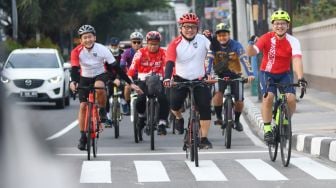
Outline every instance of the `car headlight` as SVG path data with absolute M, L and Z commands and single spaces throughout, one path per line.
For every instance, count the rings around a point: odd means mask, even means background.
M 10 81 L 10 79 L 2 75 L 1 78 L 1 82 L 5 83 L 9 83 Z
M 47 82 L 52 83 L 58 83 L 62 81 L 62 77 L 60 76 L 56 76 L 47 80 L 49 81 Z

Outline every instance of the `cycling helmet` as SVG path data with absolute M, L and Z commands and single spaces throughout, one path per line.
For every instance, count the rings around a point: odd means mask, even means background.
M 142 41 L 143 39 L 143 35 L 139 32 L 133 32 L 132 34 L 131 32 L 130 39 L 131 40 L 138 40 Z
M 288 13 L 285 11 L 280 9 L 276 11 L 271 15 L 271 23 L 272 23 L 276 20 L 284 20 L 288 22 L 290 22 L 290 17 Z
M 89 25 L 83 25 L 79 28 L 78 33 L 79 37 L 80 36 L 87 33 L 91 33 L 95 35 L 96 33 L 96 32 L 93 26 Z
M 110 45 L 119 45 L 120 41 L 118 38 L 114 37 L 113 36 L 110 40 Z
M 184 14 L 179 18 L 178 23 L 180 24 L 189 23 L 193 23 L 198 25 L 199 23 L 199 19 L 196 14 L 192 13 L 186 13 Z
M 219 23 L 221 24 L 216 25 L 216 34 L 222 31 L 227 32 L 231 33 L 230 32 L 230 28 L 231 29 L 229 25 L 224 23 Z
M 161 41 L 161 34 L 159 32 L 155 31 L 151 31 L 147 33 L 146 36 L 146 40 L 148 41 L 153 40 L 157 41 Z

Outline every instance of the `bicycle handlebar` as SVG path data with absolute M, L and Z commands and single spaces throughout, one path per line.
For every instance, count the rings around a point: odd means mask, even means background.
M 300 84 L 296 83 L 283 84 L 281 83 L 269 83 L 269 80 L 266 87 L 266 91 L 268 90 L 270 86 L 275 86 L 275 87 L 280 89 L 281 90 L 288 87 L 297 87 L 301 87 L 301 93 L 300 94 L 300 98 L 304 98 L 303 97 L 306 92 L 306 87 L 302 87 L 301 86 Z M 264 96 L 262 97 L 266 98 L 268 96 L 268 92 L 265 92 Z
M 75 92 L 71 92 L 72 94 L 73 101 L 74 100 L 76 100 L 76 96 L 78 92 L 78 90 L 81 90 L 79 89 L 83 90 L 87 90 L 91 91 L 99 89 L 104 89 L 105 91 L 106 87 L 101 87 L 87 86 L 80 86 L 82 87 L 77 87 L 77 90 Z

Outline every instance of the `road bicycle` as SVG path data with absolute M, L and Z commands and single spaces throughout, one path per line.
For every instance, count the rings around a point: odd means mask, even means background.
M 134 91 L 133 90 L 130 96 L 131 100 L 130 105 L 131 116 L 130 117 L 132 124 L 133 124 L 134 138 L 135 143 L 139 143 L 138 142 L 143 140 L 142 137 L 142 133 L 140 129 L 137 124 L 138 120 L 138 113 L 136 109 L 136 105 L 137 99 L 138 94 Z
M 275 161 L 277 156 L 279 142 L 280 144 L 281 157 L 283 166 L 287 167 L 289 164 L 291 155 L 292 135 L 292 126 L 291 117 L 288 106 L 287 101 L 287 97 L 285 91 L 286 88 L 291 87 L 300 87 L 300 84 L 296 84 L 292 83 L 288 84 L 274 83 L 270 83 L 270 79 L 267 84 L 266 92 L 270 88 L 268 87 L 272 86 L 276 87 L 279 92 L 279 97 L 276 93 L 273 108 L 273 112 L 272 112 L 274 120 L 272 125 L 272 129 L 273 137 L 272 141 L 267 144 L 268 146 L 269 154 L 271 161 Z M 303 97 L 306 91 L 306 87 L 302 87 L 301 90 L 300 98 L 304 98 Z M 264 93 L 264 98 L 267 98 L 268 92 Z
M 200 120 L 199 113 L 196 107 L 195 103 L 194 92 L 194 88 L 199 87 L 208 87 L 208 83 L 202 80 L 190 80 L 192 81 L 176 82 L 173 83 L 173 87 L 182 88 L 189 88 L 190 100 L 189 116 L 187 129 L 185 130 L 184 141 L 183 150 L 186 151 L 186 158 L 189 158 L 189 154 L 190 156 L 190 160 L 195 163 L 195 166 L 198 167 L 199 165 L 199 161 L 198 150 L 201 148 L 199 147 L 200 141 Z M 189 148 L 189 153 L 188 151 Z
M 79 91 L 81 89 L 89 91 L 89 93 L 87 101 L 85 119 L 84 130 L 86 130 L 87 138 L 87 149 L 86 147 L 87 153 L 87 159 L 90 160 L 91 158 L 91 147 L 92 149 L 92 153 L 94 158 L 96 158 L 98 149 L 98 143 L 99 135 L 102 130 L 100 126 L 100 119 L 98 113 L 98 105 L 96 99 L 96 90 L 101 89 L 106 90 L 106 88 L 104 87 L 96 87 L 92 85 L 86 87 L 85 86 L 79 87 L 78 86 Z
M 217 80 L 222 80 L 227 84 L 223 96 L 223 106 L 224 120 L 224 124 L 226 125 L 224 129 L 222 129 L 222 134 L 224 137 L 224 143 L 227 149 L 231 148 L 232 130 L 234 126 L 234 96 L 232 93 L 232 89 L 231 85 L 237 83 L 235 82 L 247 83 L 247 78 L 240 77 L 238 78 L 232 79 L 229 77 L 225 77 L 223 78 L 217 78 Z
M 118 138 L 119 136 L 119 128 L 120 122 L 122 119 L 122 114 L 120 109 L 120 105 L 122 94 L 120 87 L 113 83 L 113 94 L 110 98 L 110 112 L 112 123 L 113 128 L 114 126 L 115 134 L 115 138 Z

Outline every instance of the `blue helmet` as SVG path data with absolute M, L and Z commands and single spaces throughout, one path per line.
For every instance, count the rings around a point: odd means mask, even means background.
M 113 36 L 110 40 L 110 45 L 119 45 L 120 41 L 118 38 L 114 37 Z

